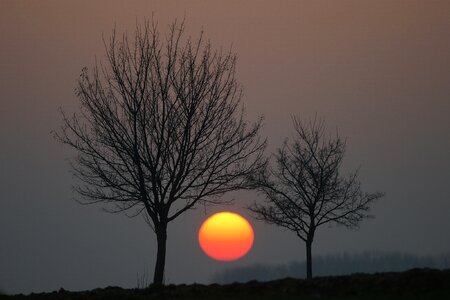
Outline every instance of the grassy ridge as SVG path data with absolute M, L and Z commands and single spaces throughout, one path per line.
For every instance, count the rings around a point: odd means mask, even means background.
M 76 300 L 81 299 L 204 299 L 241 299 L 250 300 L 281 299 L 285 300 L 294 299 L 324 299 L 328 300 L 341 299 L 450 299 L 450 270 L 414 269 L 409 271 L 397 273 L 357 274 L 345 276 L 320 277 L 309 280 L 288 278 L 266 282 L 253 281 L 246 283 L 238 283 L 223 285 L 214 284 L 210 285 L 203 285 L 197 284 L 185 285 L 152 286 L 145 289 L 124 289 L 117 287 L 110 287 L 81 292 L 70 292 L 62 290 L 49 293 L 32 294 L 28 295 L 0 296 L 0 299 L 11 300 L 22 299 L 26 300 L 31 299 L 55 300 L 70 299 Z

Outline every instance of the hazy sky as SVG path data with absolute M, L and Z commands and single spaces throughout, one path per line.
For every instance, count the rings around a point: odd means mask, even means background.
M 326 118 L 328 126 L 348 137 L 346 166 L 349 170 L 359 167 L 364 189 L 370 192 L 378 190 L 386 192 L 386 196 L 372 207 L 376 218 L 364 222 L 358 231 L 335 228 L 319 228 L 313 247 L 313 255 L 343 251 L 356 252 L 367 250 L 402 251 L 417 254 L 436 254 L 450 251 L 450 1 L 159 1 L 26 1 L 0 0 L 0 289 L 12 293 L 64 289 L 77 290 L 108 286 L 137 287 L 137 275 L 146 271 L 152 279 L 156 242 L 154 234 L 142 219 L 103 213 L 100 206 L 81 206 L 73 201 L 72 182 L 67 160 L 73 153 L 53 140 L 49 132 L 61 126 L 58 107 L 72 113 L 78 105 L 74 92 L 76 80 L 82 68 L 104 58 L 102 35 L 108 36 L 115 23 L 118 30 L 133 30 L 136 21 L 154 14 L 163 32 L 170 21 L 185 16 L 189 34 L 195 35 L 203 28 L 216 47 L 232 45 L 239 57 L 237 75 L 244 88 L 248 119 L 254 120 L 261 114 L 266 118 L 263 134 L 269 138 L 269 150 L 273 150 L 291 133 L 290 114 L 310 119 L 315 113 Z M 239 192 L 225 196 L 236 200 L 234 206 L 202 208 L 187 213 L 169 225 L 166 283 L 208 282 L 213 274 L 226 268 L 260 263 L 275 264 L 305 259 L 305 246 L 294 234 L 251 220 L 255 231 L 255 245 L 246 257 L 233 263 L 215 262 L 202 253 L 197 242 L 197 233 L 202 221 L 212 213 L 225 209 L 249 216 L 243 207 L 258 198 L 254 192 Z

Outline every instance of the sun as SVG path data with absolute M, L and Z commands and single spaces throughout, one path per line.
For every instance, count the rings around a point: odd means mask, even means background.
M 216 260 L 225 261 L 231 261 L 236 260 L 244 256 L 252 247 L 254 239 L 254 233 L 251 225 L 246 219 L 238 214 L 229 212 L 220 212 L 213 215 L 204 221 L 199 231 L 198 237 L 200 246 L 205 253 L 210 257 Z

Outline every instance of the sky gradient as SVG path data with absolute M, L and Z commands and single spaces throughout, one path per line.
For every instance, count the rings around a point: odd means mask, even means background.
M 186 17 L 187 32 L 196 37 L 202 28 L 214 47 L 232 48 L 238 55 L 237 76 L 243 87 L 248 120 L 254 120 L 263 114 L 265 126 L 262 133 L 269 141 L 268 154 L 291 135 L 290 115 L 295 114 L 306 120 L 317 115 L 324 117 L 329 128 L 347 137 L 346 169 L 351 171 L 359 167 L 363 187 L 367 192 L 382 191 L 387 195 L 373 206 L 374 219 L 364 221 L 358 231 L 335 228 L 319 228 L 313 247 L 313 254 L 370 250 L 399 251 L 422 255 L 450 252 L 450 183 L 450 1 L 442 1 L 106 1 L 7 1 L 0 1 L 0 289 L 9 293 L 49 291 L 63 287 L 68 290 L 82 290 L 111 285 L 137 287 L 137 274 L 152 273 L 156 248 L 156 236 L 141 218 L 130 219 L 123 215 L 104 214 L 99 206 L 81 206 L 73 200 L 72 180 L 67 159 L 74 153 L 53 139 L 50 132 L 62 125 L 59 107 L 70 113 L 75 111 L 78 105 L 74 89 L 82 68 L 104 58 L 102 34 L 107 38 L 115 24 L 118 31 L 133 31 L 136 21 L 154 15 L 163 33 L 174 19 Z M 197 241 L 197 231 L 207 217 L 221 210 L 233 211 L 248 217 L 249 213 L 243 207 L 261 197 L 252 192 L 235 192 L 224 197 L 236 200 L 233 206 L 202 208 L 189 212 L 169 224 L 166 283 L 210 282 L 213 274 L 226 268 L 256 263 L 275 264 L 305 259 L 305 246 L 293 233 L 249 219 L 255 231 L 254 247 L 245 258 L 231 263 L 213 261 L 202 252 Z

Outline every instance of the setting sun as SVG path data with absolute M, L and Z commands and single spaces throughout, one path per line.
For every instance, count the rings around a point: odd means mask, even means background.
M 253 230 L 249 222 L 244 218 L 236 213 L 226 212 L 221 212 L 213 215 L 204 221 L 199 231 L 199 243 L 203 251 L 209 256 L 214 259 L 222 261 L 230 261 L 238 259 L 244 256 L 251 249 L 254 239 L 254 235 Z

